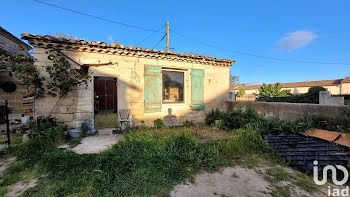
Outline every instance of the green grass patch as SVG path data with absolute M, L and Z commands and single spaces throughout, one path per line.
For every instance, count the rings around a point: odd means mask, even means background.
M 313 181 L 310 177 L 305 177 L 307 178 L 298 179 L 295 183 L 295 185 L 303 189 L 308 192 L 313 193 L 311 192 L 315 192 L 319 190 L 319 188 Z
M 282 181 L 290 181 L 290 180 L 295 178 L 295 177 L 281 168 L 279 167 L 273 167 L 275 168 L 270 168 L 266 170 L 266 174 L 265 179 L 272 183 L 274 183 Z
M 73 138 L 69 140 L 69 144 L 70 148 L 74 148 L 75 147 L 81 143 L 82 137 L 77 137 L 79 138 Z
M 281 197 L 291 197 L 291 195 L 290 190 L 288 186 L 276 186 L 274 192 L 273 190 L 272 196 Z

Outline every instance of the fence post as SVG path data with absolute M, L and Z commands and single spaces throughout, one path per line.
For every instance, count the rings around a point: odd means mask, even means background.
M 7 133 L 7 141 L 9 146 L 10 144 L 10 135 L 9 122 L 8 113 L 9 115 L 8 104 L 8 100 L 5 100 L 5 117 Z

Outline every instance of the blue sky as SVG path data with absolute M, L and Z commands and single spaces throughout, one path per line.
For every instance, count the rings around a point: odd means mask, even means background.
M 170 46 L 179 52 L 202 54 L 220 58 L 234 59 L 238 62 L 231 67 L 231 74 L 240 76 L 240 81 L 250 83 L 248 84 L 317 80 L 342 78 L 350 75 L 350 65 L 305 64 L 301 63 L 274 61 L 220 50 L 220 48 L 250 53 L 263 56 L 290 59 L 323 62 L 336 62 L 350 64 L 350 1 L 346 0 L 329 1 L 323 0 L 297 0 L 281 1 L 273 0 L 209 1 L 184 1 L 180 0 L 172 1 L 143 1 L 139 0 L 129 1 L 53 0 L 42 0 L 64 7 L 121 22 L 156 30 L 170 20 L 170 29 L 187 37 L 186 38 L 170 33 Z M 122 26 L 57 9 L 29 0 L 2 0 L 2 10 L 0 14 L 1 21 L 0 25 L 18 37 L 24 32 L 42 35 L 60 33 L 70 34 L 90 41 L 94 40 L 108 42 L 115 41 L 127 45 L 135 45 L 152 33 L 145 31 Z M 156 32 L 152 37 L 140 44 L 143 47 L 153 48 L 163 35 Z M 195 40 L 211 43 L 219 48 L 209 47 L 201 44 Z M 158 45 L 157 49 L 165 49 L 165 41 Z

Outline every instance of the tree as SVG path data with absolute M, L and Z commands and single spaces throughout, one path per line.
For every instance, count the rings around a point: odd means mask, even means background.
M 240 97 L 244 95 L 245 94 L 245 90 L 242 88 L 241 87 L 238 93 L 237 92 L 237 97 Z
M 257 95 L 259 98 L 266 97 L 272 98 L 279 97 L 286 97 L 291 95 L 291 90 L 282 90 L 283 87 L 282 86 L 280 83 L 277 83 L 273 85 L 271 84 L 265 84 L 265 83 L 262 85 L 264 86 L 259 89 L 259 94 Z
M 229 80 L 230 85 L 240 85 L 239 78 L 240 77 L 236 76 L 230 75 L 230 82 Z

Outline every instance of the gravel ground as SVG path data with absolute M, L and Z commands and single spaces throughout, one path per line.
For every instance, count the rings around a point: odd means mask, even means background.
M 123 139 L 123 135 L 118 134 L 116 135 L 108 135 L 92 136 L 86 137 L 82 139 L 81 144 L 78 145 L 72 149 L 72 151 L 78 154 L 90 154 L 103 152 L 105 150 L 111 147 L 118 142 Z

